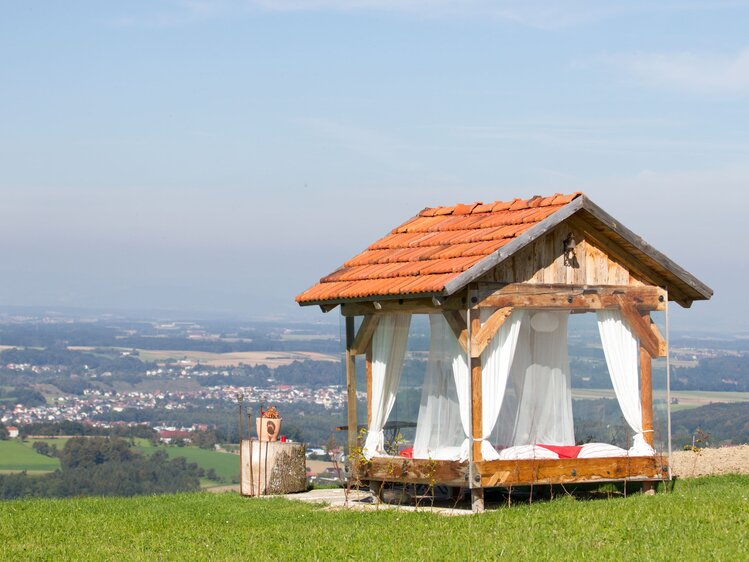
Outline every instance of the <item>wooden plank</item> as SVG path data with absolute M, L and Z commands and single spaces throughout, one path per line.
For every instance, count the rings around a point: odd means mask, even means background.
M 375 314 L 365 316 L 352 345 L 352 353 L 355 355 L 359 355 L 365 353 L 368 348 L 379 322 L 379 315 L 373 315 Z
M 645 321 L 649 321 L 651 330 L 654 334 L 658 342 L 658 353 L 657 357 L 667 357 L 668 353 L 668 345 L 666 340 L 655 323 L 652 319 L 648 313 Z
M 648 244 L 640 237 L 625 227 L 583 195 L 582 207 L 587 213 L 650 259 L 692 290 L 692 294 L 687 297 L 688 301 L 695 300 L 706 300 L 712 298 L 713 290 L 663 254 Z M 674 283 L 668 283 L 668 287 L 673 287 Z
M 544 459 L 483 461 L 475 465 L 481 477 L 481 486 L 486 487 L 504 487 L 535 484 L 563 484 L 581 482 L 628 480 L 659 480 L 668 478 L 668 468 L 666 458 L 659 457 L 627 457 L 576 459 Z
M 482 260 L 447 283 L 445 287 L 445 294 L 452 295 L 462 290 L 470 283 L 475 281 L 509 257 L 515 254 L 536 240 L 542 237 L 583 208 L 585 197 L 580 196 L 548 217 L 535 225 L 497 251 Z
M 645 280 L 646 284 L 653 285 L 662 286 L 666 284 L 666 279 L 657 272 L 647 267 L 625 251 L 621 246 L 617 245 L 582 217 L 572 217 L 570 221 L 580 232 L 591 247 L 590 251 L 593 256 L 604 255 L 611 261 L 618 263 L 632 274 L 634 274 Z M 595 276 L 600 276 L 600 271 Z
M 622 315 L 629 325 L 630 329 L 632 330 L 639 340 L 641 345 L 645 348 L 652 357 L 658 357 L 659 349 L 659 342 L 652 330 L 650 321 L 645 320 L 630 301 L 621 296 L 617 296 Z
M 665 310 L 667 295 L 663 288 L 647 286 L 617 286 L 595 287 L 583 286 L 515 284 L 501 285 L 485 284 L 480 290 L 478 306 L 502 308 L 506 307 L 527 308 L 539 308 L 573 310 L 594 310 L 619 308 L 620 296 L 640 311 Z
M 348 408 L 347 419 L 349 429 L 348 434 L 349 457 L 356 450 L 358 437 L 356 429 L 358 425 L 357 420 L 356 372 L 356 356 L 352 351 L 352 347 L 355 335 L 354 317 L 346 317 L 346 352 L 345 357 L 347 384 L 347 404 Z
M 645 284 L 660 286 L 668 286 L 674 300 L 687 308 L 692 302 L 686 297 L 681 288 L 668 281 L 660 272 L 637 259 L 635 255 L 630 253 L 624 248 L 618 245 L 588 222 L 581 218 L 574 217 L 570 220 L 577 228 L 581 229 L 585 237 L 599 247 L 609 256 L 620 263 L 629 270 L 630 274 L 639 277 Z
M 484 350 L 494 337 L 497 332 L 512 313 L 512 308 L 506 307 L 494 312 L 480 328 L 476 334 L 472 332 L 471 341 L 471 357 L 480 357 Z
M 640 395 L 642 418 L 643 434 L 646 442 L 652 447 L 654 444 L 653 421 L 652 386 L 652 360 L 650 352 L 642 346 L 640 348 Z
M 370 340 L 366 353 L 366 373 L 367 395 L 367 426 L 371 426 L 372 406 L 372 370 L 373 350 L 372 341 Z
M 438 313 L 445 310 L 460 310 L 465 309 L 465 302 L 462 294 L 449 297 L 439 297 L 443 300 L 441 306 L 436 306 L 431 297 L 427 298 L 395 298 L 386 300 L 381 298 L 377 301 L 348 302 L 341 304 L 341 312 L 344 317 L 357 316 L 363 316 L 393 312 L 420 314 Z
M 376 457 L 361 465 L 361 475 L 363 480 L 427 484 L 440 484 L 458 486 L 467 486 L 468 463 L 456 461 L 442 461 L 426 459 L 410 459 L 399 457 Z
M 480 439 L 483 433 L 482 412 L 482 368 L 480 354 L 474 356 L 472 347 L 470 364 L 471 374 L 471 414 L 472 442 L 473 454 L 472 461 L 477 462 L 482 460 L 481 443 Z M 480 332 L 481 324 L 479 310 L 475 308 L 470 311 L 471 323 L 471 334 Z
M 468 339 L 468 335 L 466 323 L 459 311 L 443 311 L 443 315 L 455 335 L 462 350 L 467 353 Z

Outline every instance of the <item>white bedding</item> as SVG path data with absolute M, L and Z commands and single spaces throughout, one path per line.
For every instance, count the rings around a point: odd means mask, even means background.
M 628 456 L 628 450 L 606 443 L 587 443 L 583 445 L 577 458 L 593 458 L 616 457 L 624 457 Z
M 500 451 L 499 456 L 500 460 L 517 460 L 540 459 L 560 459 L 559 454 L 538 445 L 523 445 L 506 448 Z M 603 443 L 587 443 L 582 446 L 577 458 L 602 458 L 636 456 L 650 456 L 648 455 L 634 455 L 632 450 L 629 451 L 611 444 Z
M 515 446 L 504 449 L 499 452 L 499 460 L 516 460 L 539 459 L 559 459 L 558 455 L 552 451 L 543 447 L 536 445 L 524 445 L 520 446 Z

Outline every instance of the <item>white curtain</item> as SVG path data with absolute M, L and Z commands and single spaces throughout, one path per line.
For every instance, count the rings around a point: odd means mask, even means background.
M 655 453 L 651 446 L 646 442 L 643 435 L 642 418 L 638 376 L 639 344 L 636 338 L 618 310 L 602 310 L 597 313 L 599 330 L 608 368 L 617 399 L 625 419 L 634 433 L 634 443 L 628 454 L 635 456 L 649 456 Z
M 513 378 L 522 380 L 522 388 L 518 405 L 512 446 L 536 444 L 561 445 L 575 445 L 571 391 L 571 382 L 567 344 L 567 329 L 569 313 L 565 311 L 557 312 L 540 311 L 528 315 L 529 321 L 523 323 L 516 348 L 516 358 L 513 365 Z
M 382 315 L 373 336 L 372 349 L 372 409 L 371 420 L 365 444 L 362 453 L 367 459 L 385 454 L 383 428 L 395 402 L 396 394 L 400 382 L 401 374 L 407 346 L 411 316 L 407 314 Z
M 471 423 L 470 416 L 470 369 L 466 359 L 466 355 L 442 314 L 430 316 L 430 322 L 432 333 L 430 356 L 433 360 L 427 376 L 435 377 L 424 382 L 433 390 L 423 390 L 413 455 L 418 458 L 429 458 L 448 460 L 468 460 L 469 456 Z M 431 401 L 433 407 L 429 408 L 430 400 L 429 395 L 434 389 L 435 395 L 440 386 L 454 389 L 457 402 L 457 417 L 450 396 L 433 397 Z M 443 420 L 439 418 L 443 412 L 448 416 Z M 448 382 L 452 375 L 452 387 Z M 456 448 L 456 430 L 458 444 Z M 433 437 L 429 432 L 436 433 Z M 426 399 L 423 392 L 427 393 Z
M 461 422 L 461 416 L 453 368 L 456 341 L 453 333 L 442 314 L 431 314 L 430 319 L 430 346 L 426 372 L 423 386 L 414 442 L 413 458 L 444 460 L 456 460 L 460 458 L 460 447 L 465 438 Z
M 484 460 L 495 460 L 499 458 L 499 454 L 489 441 L 491 435 L 497 422 L 504 399 L 509 375 L 515 353 L 521 326 L 525 315 L 524 311 L 516 310 L 504 323 L 481 355 L 482 371 L 482 419 L 481 452 Z M 482 323 L 489 318 L 496 309 L 481 309 Z

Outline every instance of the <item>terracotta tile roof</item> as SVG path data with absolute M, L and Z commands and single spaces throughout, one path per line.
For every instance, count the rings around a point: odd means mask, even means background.
M 536 196 L 528 200 L 518 199 L 506 202 L 460 204 L 448 207 L 427 208 L 370 246 L 365 251 L 344 263 L 338 270 L 321 279 L 319 283 L 296 297 L 297 302 L 304 304 L 360 298 L 442 292 L 447 283 L 537 224 L 550 216 L 582 194 L 575 193 L 570 195 Z

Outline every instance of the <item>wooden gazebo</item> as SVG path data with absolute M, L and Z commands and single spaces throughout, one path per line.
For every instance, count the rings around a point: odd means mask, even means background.
M 639 348 L 635 378 L 643 441 L 653 446 L 652 359 L 667 356 L 667 340 L 651 319 L 651 312 L 666 311 L 668 300 L 689 308 L 693 301 L 710 299 L 712 290 L 615 220 L 581 193 L 490 203 L 428 208 L 395 229 L 295 299 L 301 305 L 319 305 L 325 313 L 339 306 L 346 323 L 346 367 L 348 391 L 348 427 L 357 427 L 356 394 L 356 355 L 366 355 L 368 422 L 372 421 L 373 371 L 373 336 L 384 318 L 398 313 L 442 315 L 457 341 L 469 369 L 470 431 L 465 423 L 467 458 L 443 460 L 376 455 L 354 467 L 359 478 L 372 482 L 434 483 L 471 488 L 474 509 L 483 510 L 483 489 L 540 483 L 548 484 L 627 480 L 652 482 L 669 478 L 668 461 L 661 453 L 590 458 L 485 459 L 481 449 L 486 416 L 482 416 L 482 355 L 514 311 L 616 312 L 616 318 L 630 331 Z M 357 432 L 349 431 L 349 450 L 357 448 Z M 356 317 L 363 317 L 357 330 Z

